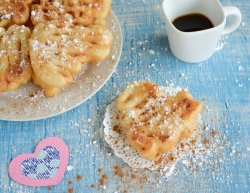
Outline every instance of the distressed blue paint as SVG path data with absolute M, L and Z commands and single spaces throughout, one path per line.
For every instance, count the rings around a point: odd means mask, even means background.
M 149 0 L 114 0 L 113 7 L 120 21 L 124 37 L 124 44 L 122 57 L 116 72 L 108 82 L 96 95 L 80 106 L 64 114 L 44 120 L 29 122 L 10 122 L 0 121 L 0 148 L 1 152 L 0 167 L 0 192 L 12 193 L 17 192 L 33 193 L 50 192 L 47 187 L 39 188 L 25 187 L 12 182 L 8 176 L 7 167 L 11 159 L 19 154 L 33 152 L 36 145 L 41 139 L 50 136 L 58 136 L 65 140 L 71 153 L 69 164 L 75 168 L 71 171 L 65 173 L 65 179 L 58 185 L 52 188 L 52 192 L 67 192 L 68 187 L 73 187 L 76 192 L 100 192 L 96 189 L 89 189 L 92 183 L 96 184 L 101 175 L 96 170 L 101 166 L 108 176 L 112 176 L 112 166 L 123 161 L 113 156 L 106 156 L 110 150 L 104 142 L 101 129 L 105 108 L 117 95 L 117 91 L 122 89 L 130 81 L 148 79 L 163 84 L 172 82 L 183 87 L 187 87 L 197 98 L 204 99 L 210 106 L 218 108 L 223 118 L 217 127 L 223 132 L 228 131 L 228 141 L 236 146 L 236 150 L 246 155 L 231 158 L 230 164 L 220 166 L 225 176 L 219 179 L 212 178 L 211 172 L 201 173 L 197 176 L 191 176 L 187 179 L 180 176 L 175 176 L 168 181 L 160 184 L 166 190 L 161 192 L 210 192 L 250 192 L 250 158 L 249 154 L 250 142 L 250 42 L 250 5 L 249 0 L 222 0 L 223 5 L 234 5 L 239 7 L 243 14 L 243 21 L 246 25 L 241 25 L 237 31 L 229 35 L 223 49 L 215 53 L 212 58 L 198 65 L 184 63 L 174 58 L 169 50 L 164 23 L 161 13 L 161 1 Z M 106 192 L 115 192 L 115 184 L 112 180 L 108 180 L 106 186 Z M 153 186 L 140 192 L 160 192 L 157 188 Z M 83 175 L 83 180 L 79 182 L 74 178 L 78 174 Z M 74 185 L 68 185 L 67 180 L 74 180 Z M 154 55 L 149 53 L 150 48 L 155 51 Z M 130 192 L 138 192 L 131 187 Z M 181 77 L 183 73 L 186 78 Z M 239 66 L 243 67 L 243 71 Z

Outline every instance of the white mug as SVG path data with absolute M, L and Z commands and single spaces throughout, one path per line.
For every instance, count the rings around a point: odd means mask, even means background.
M 192 63 L 197 63 L 206 60 L 211 57 L 216 48 L 219 39 L 221 35 L 227 34 L 237 29 L 241 22 L 242 17 L 239 9 L 235 7 L 229 6 L 224 7 L 220 4 L 219 0 L 164 0 L 163 5 L 163 9 L 165 17 L 166 22 L 167 32 L 170 48 L 174 56 L 181 60 L 185 62 Z M 190 32 L 184 32 L 179 30 L 174 26 L 172 22 L 178 17 L 193 13 L 198 13 L 204 15 L 209 18 L 212 23 L 213 23 L 214 27 L 205 30 Z M 230 15 L 231 19 L 230 22 L 225 22 Z

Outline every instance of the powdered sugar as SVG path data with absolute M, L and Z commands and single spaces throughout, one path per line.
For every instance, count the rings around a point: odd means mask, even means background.
M 227 40 L 228 36 L 222 36 L 219 40 L 216 47 L 216 51 L 218 51 L 222 49 L 223 49 L 223 48 L 226 43 L 226 38 Z
M 130 146 L 126 139 L 125 134 L 114 129 L 119 123 L 118 118 L 118 113 L 115 107 L 115 102 L 113 102 L 106 108 L 105 118 L 103 122 L 104 126 L 104 135 L 105 139 L 114 151 L 115 155 L 121 158 L 129 165 L 133 168 L 145 168 L 149 169 L 153 171 L 159 171 L 166 177 L 170 176 L 174 170 L 176 162 L 180 159 L 190 154 L 192 149 L 190 148 L 192 143 L 198 141 L 199 137 L 200 129 L 202 125 L 200 120 L 193 135 L 193 136 L 187 139 L 183 140 L 181 144 L 177 145 L 171 152 L 163 154 L 159 160 L 155 161 L 150 161 L 143 158 Z M 166 87 L 160 87 L 168 96 L 174 96 L 181 90 L 180 88 Z
M 10 20 L 11 18 L 14 14 L 11 12 L 12 13 L 7 13 L 2 15 L 1 18 L 1 19 L 5 19 Z
M 31 120 L 44 118 L 48 117 L 67 111 L 80 104 L 90 97 L 99 89 L 100 89 L 110 76 L 114 70 L 119 60 L 121 54 L 122 44 L 122 34 L 120 28 L 119 23 L 114 14 L 111 14 L 107 20 L 108 24 L 107 26 L 112 30 L 113 34 L 116 34 L 114 38 L 113 44 L 111 48 L 111 53 L 106 60 L 98 63 L 92 63 L 89 65 L 84 65 L 84 68 L 78 76 L 74 78 L 74 83 L 64 89 L 61 94 L 55 97 L 45 97 L 41 89 L 37 87 L 30 83 L 23 86 L 16 90 L 7 92 L 0 93 L 0 119 L 9 120 Z M 38 41 L 34 40 L 31 44 L 33 48 L 39 50 L 40 46 Z

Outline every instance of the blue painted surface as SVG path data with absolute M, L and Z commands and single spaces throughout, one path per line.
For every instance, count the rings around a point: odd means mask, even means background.
M 219 170 L 212 172 L 209 168 L 205 168 L 195 175 L 191 173 L 188 177 L 181 175 L 175 175 L 167 181 L 146 183 L 143 187 L 138 188 L 138 184 L 130 183 L 129 192 L 237 192 L 246 193 L 250 192 L 250 4 L 249 0 L 238 1 L 234 0 L 223 0 L 222 5 L 233 5 L 239 7 L 243 15 L 243 22 L 237 31 L 229 35 L 223 48 L 215 53 L 212 58 L 199 64 L 186 64 L 174 58 L 169 49 L 165 29 L 164 21 L 161 14 L 161 1 L 147 0 L 126 1 L 122 0 L 113 0 L 113 8 L 119 19 L 123 30 L 124 42 L 123 53 L 116 72 L 108 82 L 96 95 L 80 106 L 64 114 L 44 120 L 29 122 L 12 122 L 0 121 L 0 148 L 1 152 L 0 167 L 0 192 L 18 193 L 23 192 L 27 193 L 54 192 L 66 192 L 72 187 L 75 192 L 122 192 L 128 185 L 117 178 L 112 178 L 114 166 L 123 164 L 120 159 L 109 155 L 111 151 L 103 140 L 102 123 L 106 107 L 129 82 L 137 80 L 150 80 L 164 85 L 172 83 L 189 89 L 196 98 L 202 99 L 214 114 L 220 118 L 216 121 L 203 120 L 218 129 L 220 133 L 225 133 L 225 140 L 231 145 L 224 151 L 227 161 L 219 166 Z M 12 158 L 22 153 L 33 152 L 36 145 L 40 140 L 49 136 L 57 136 L 62 138 L 68 146 L 70 151 L 69 165 L 73 166 L 73 170 L 66 172 L 63 181 L 49 190 L 48 187 L 37 188 L 22 186 L 10 180 L 7 170 L 8 164 Z M 102 173 L 96 172 L 99 167 L 109 177 L 105 185 L 106 190 L 97 186 Z M 83 175 L 82 181 L 76 180 L 76 175 Z M 236 154 L 231 157 L 232 147 Z M 74 184 L 68 184 L 68 180 L 72 180 Z M 95 184 L 96 188 L 90 188 L 91 184 Z

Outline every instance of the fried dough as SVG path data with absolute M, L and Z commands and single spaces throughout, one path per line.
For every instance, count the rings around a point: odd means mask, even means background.
M 51 0 L 53 1 L 45 0 L 41 0 L 41 4 L 36 4 L 32 6 L 31 19 L 34 25 L 39 23 L 43 23 L 47 21 L 63 19 L 70 20 L 75 24 L 80 24 L 85 26 L 96 25 L 106 25 L 106 19 L 111 10 L 111 6 L 112 0 Z
M 29 5 L 31 4 L 32 0 L 15 0 L 11 1 L 7 0 L 3 0 L 1 1 L 0 2 L 0 27 L 7 27 L 13 24 L 23 25 L 24 24 L 28 21 L 29 17 L 29 11 L 30 13 Z
M 193 98 L 191 94 L 186 91 L 179 91 L 175 97 L 166 96 L 159 86 L 159 85 L 149 82 L 140 82 L 129 85 L 125 90 L 118 98 L 116 102 L 116 108 L 120 111 L 119 117 L 120 123 L 127 136 L 128 141 L 135 150 L 137 150 L 140 155 L 146 159 L 151 160 L 156 160 L 161 154 L 172 150 L 181 139 L 189 137 L 193 132 L 197 122 L 198 116 L 202 108 L 202 104 Z
M 30 50 L 31 64 L 34 72 L 33 79 L 34 83 L 40 86 L 44 89 L 46 96 L 54 96 L 59 93 L 60 89 L 73 82 L 73 77 L 77 75 L 81 70 L 83 65 L 90 62 L 95 62 L 102 61 L 109 55 L 111 44 L 113 40 L 112 32 L 107 28 L 103 26 L 99 26 L 95 25 L 87 27 L 73 25 L 72 23 L 68 23 L 63 21 L 59 22 L 55 21 L 51 21 L 46 23 L 41 23 L 35 26 L 30 42 Z
M 4 91 L 16 89 L 21 85 L 26 83 L 30 80 L 32 75 L 32 71 L 30 63 L 29 52 L 29 40 L 31 33 L 28 27 L 16 25 L 12 25 L 7 31 L 1 27 L 0 30 L 0 91 Z

